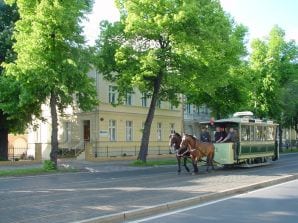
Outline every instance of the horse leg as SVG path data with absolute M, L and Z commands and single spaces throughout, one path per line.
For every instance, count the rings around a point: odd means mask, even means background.
M 194 167 L 194 173 L 197 174 L 198 174 L 198 168 L 197 163 L 197 159 L 192 159 L 193 169 Z
M 184 166 L 187 172 L 191 172 L 190 171 L 187 165 L 187 157 L 184 157 Z
M 207 155 L 207 173 L 209 170 L 209 166 L 213 167 L 212 168 L 213 171 L 214 169 L 213 161 L 214 157 L 214 152 L 212 155 L 211 153 L 208 157 Z
M 206 160 L 206 164 L 207 168 L 206 166 L 206 172 L 209 172 L 210 159 L 208 155 Z
M 181 157 L 180 157 L 177 155 L 176 155 L 178 167 L 178 173 L 182 172 L 181 171 Z
M 216 169 L 214 167 L 214 162 L 213 164 L 214 158 L 215 153 L 212 154 L 211 164 L 212 166 L 212 170 Z

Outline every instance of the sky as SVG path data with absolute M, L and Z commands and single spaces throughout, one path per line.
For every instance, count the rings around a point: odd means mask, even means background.
M 267 36 L 274 25 L 277 25 L 285 30 L 287 40 L 294 39 L 298 44 L 298 0 L 220 0 L 223 9 L 233 17 L 236 23 L 245 25 L 248 29 L 248 39 L 250 40 L 257 38 L 262 38 Z M 95 2 L 92 13 L 88 17 L 89 21 L 84 23 L 84 30 L 89 45 L 93 45 L 99 34 L 99 22 L 102 20 L 117 21 L 119 18 L 119 14 L 114 4 L 114 0 L 95 0 Z

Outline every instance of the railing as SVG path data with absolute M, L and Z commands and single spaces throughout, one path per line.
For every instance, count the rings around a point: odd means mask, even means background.
M 29 154 L 28 153 L 28 147 L 23 148 L 11 147 L 8 150 L 8 160 L 14 161 L 25 160 L 34 160 L 34 156 Z
M 96 158 L 97 157 L 122 157 L 133 156 L 137 156 L 140 150 L 140 142 L 127 142 L 125 141 L 121 142 L 117 141 L 119 142 L 100 142 L 91 144 L 91 156 Z M 169 154 L 170 152 L 168 144 L 168 142 L 150 142 L 148 149 L 148 155 L 158 155 Z

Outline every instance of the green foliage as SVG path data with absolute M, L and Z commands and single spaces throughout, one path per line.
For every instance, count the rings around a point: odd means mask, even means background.
M 202 92 L 214 92 L 218 86 L 223 86 L 229 82 L 223 75 L 227 73 L 232 64 L 239 63 L 239 56 L 244 54 L 245 48 L 242 42 L 246 29 L 242 26 L 236 26 L 224 12 L 218 1 L 210 0 L 186 0 L 159 1 L 145 0 L 140 1 L 126 0 L 116 0 L 121 16 L 120 21 L 115 23 L 103 22 L 101 26 L 101 34 L 96 46 L 96 58 L 95 62 L 97 69 L 103 73 L 105 78 L 117 83 L 120 103 L 124 99 L 126 94 L 136 88 L 151 97 L 151 103 L 145 124 L 141 148 L 143 160 L 146 152 L 156 101 L 161 100 L 169 101 L 173 104 L 179 104 L 179 92 L 194 98 Z
M 43 169 L 47 171 L 50 171 L 58 169 L 57 168 L 57 167 L 53 161 L 49 160 L 45 160 L 43 163 Z
M 12 34 L 14 27 L 14 23 L 19 19 L 19 15 L 15 3 L 11 6 L 7 5 L 2 1 L 4 0 L 0 0 L 0 75 L 1 73 L 3 68 L 1 67 L 1 63 L 5 61 L 8 62 L 8 61 L 12 61 L 15 59 L 15 55 L 12 50 L 13 41 L 12 38 Z
M 16 76 L 21 85 L 20 104 L 27 108 L 37 107 L 35 114 L 36 116 L 40 111 L 40 104 L 45 103 L 52 91 L 57 95 L 57 105 L 61 111 L 67 106 L 74 103 L 73 95 L 76 95 L 76 101 L 81 108 L 85 109 L 89 109 L 95 104 L 95 90 L 91 79 L 86 76 L 86 74 L 90 68 L 90 64 L 87 62 L 88 52 L 84 45 L 84 39 L 81 34 L 81 28 L 79 23 L 85 13 L 89 8 L 85 1 L 43 1 L 39 3 L 31 0 L 18 0 L 17 3 L 21 13 L 22 19 L 17 22 L 15 36 L 17 42 L 13 47 L 18 54 L 18 58 L 15 64 L 7 64 L 8 75 Z
M 251 89 L 250 96 L 250 105 L 253 109 L 256 115 L 260 117 L 269 117 L 281 121 L 282 107 L 282 92 L 291 77 L 298 71 L 294 69 L 297 59 L 297 44 L 293 41 L 286 42 L 285 37 L 285 32 L 280 28 L 276 26 L 271 30 L 268 38 L 264 40 L 257 39 L 252 42 L 252 52 L 249 64 L 252 73 L 250 82 L 255 86 Z
M 12 47 L 14 42 L 12 36 L 15 24 L 15 22 L 19 19 L 19 15 L 15 3 L 11 6 L 7 5 L 1 0 L 0 1 L 0 114 L 1 118 L 4 122 L 2 127 L 7 129 L 11 132 L 22 132 L 26 128 L 26 124 L 32 118 L 25 112 L 14 112 L 18 106 L 18 99 L 20 87 L 18 81 L 12 77 L 8 77 L 4 75 L 3 63 L 11 62 L 15 60 L 16 55 L 13 51 Z
M 40 174 L 45 173 L 45 170 L 44 170 L 40 168 L 29 168 L 27 169 L 21 169 L 5 170 L 1 170 L 0 175 L 0 177 L 9 176 L 21 176 L 32 175 L 36 175 Z
M 296 70 L 294 73 L 285 85 L 283 89 L 282 90 L 281 97 L 282 113 L 281 124 L 286 127 L 294 128 L 298 134 L 298 66 L 296 63 L 295 70 Z
M 22 114 L 26 112 L 30 117 L 33 115 L 38 118 L 41 116 L 41 105 L 50 103 L 52 123 L 52 148 L 51 159 L 56 163 L 57 158 L 58 144 L 57 133 L 58 129 L 57 116 L 57 107 L 63 115 L 63 110 L 69 106 L 78 107 L 84 110 L 91 110 L 98 102 L 96 96 L 96 90 L 94 84 L 94 80 L 88 77 L 87 73 L 90 69 L 90 50 L 84 46 L 85 41 L 82 32 L 81 21 L 84 17 L 85 13 L 91 10 L 93 0 L 70 0 L 66 1 L 52 0 L 34 1 L 36 0 L 17 0 L 8 2 L 16 2 L 18 7 L 21 19 L 16 22 L 14 37 L 17 41 L 14 45 L 14 49 L 18 56 L 15 63 L 11 63 L 5 64 L 6 76 L 16 80 L 18 84 L 18 98 L 11 98 L 17 106 L 13 107 L 8 103 L 4 109 L 13 114 Z

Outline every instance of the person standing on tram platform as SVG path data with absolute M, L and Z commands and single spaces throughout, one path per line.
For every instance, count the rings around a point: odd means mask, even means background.
M 209 132 L 208 132 L 206 127 L 204 127 L 203 126 L 202 131 L 200 135 L 200 141 L 202 142 L 206 142 L 210 143 L 211 142 L 211 138 Z

